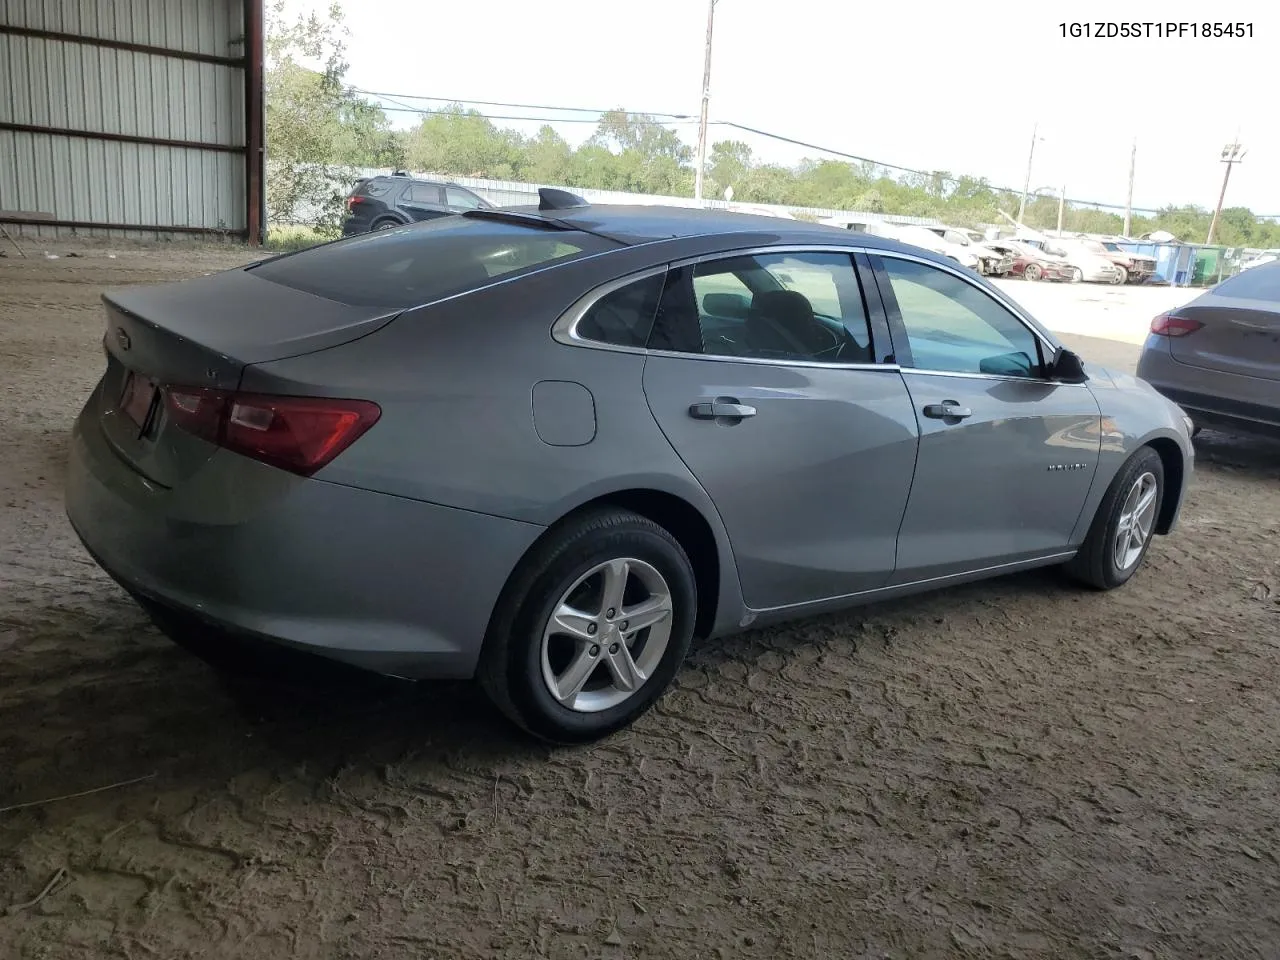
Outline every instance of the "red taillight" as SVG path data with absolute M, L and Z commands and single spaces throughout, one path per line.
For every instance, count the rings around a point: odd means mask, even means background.
M 305 476 L 315 473 L 345 450 L 380 418 L 381 409 L 371 401 L 249 394 L 181 387 L 167 387 L 164 391 L 167 414 L 175 425 L 212 443 L 253 459 Z
M 352 196 L 347 198 L 346 205 L 349 212 L 353 210 L 354 206 L 364 202 L 365 198 L 361 196 Z
M 1195 320 L 1179 317 L 1166 313 L 1158 316 L 1153 319 L 1150 326 L 1151 333 L 1162 336 L 1179 337 L 1192 333 L 1202 328 L 1203 324 Z

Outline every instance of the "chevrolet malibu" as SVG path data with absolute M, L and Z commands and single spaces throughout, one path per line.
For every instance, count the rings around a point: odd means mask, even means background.
M 887 239 L 774 218 L 681 209 L 591 206 L 564 192 L 544 191 L 538 207 L 480 210 L 337 242 L 186 282 L 111 291 L 104 296 L 106 369 L 75 424 L 66 495 L 69 519 L 93 557 L 176 637 L 186 623 L 252 643 L 296 648 L 392 676 L 478 679 L 500 710 L 532 734 L 559 743 L 592 741 L 635 721 L 670 685 L 692 641 L 948 585 L 1054 564 L 1095 589 L 1118 588 L 1133 576 L 1155 536 L 1173 530 L 1193 468 L 1188 419 L 1142 381 L 1084 363 L 996 287 L 944 257 Z

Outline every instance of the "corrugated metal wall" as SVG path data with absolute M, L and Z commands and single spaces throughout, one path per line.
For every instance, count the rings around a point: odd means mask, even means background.
M 3 0 L 0 4 L 0 210 L 5 214 L 40 214 L 65 222 L 241 232 L 247 230 L 246 111 L 244 0 Z M 26 224 L 18 228 L 27 234 L 63 234 L 74 228 Z M 79 227 L 80 234 L 110 234 L 116 231 Z M 50 38 L 47 34 L 72 35 L 87 42 Z M 76 136 L 75 131 L 106 136 Z

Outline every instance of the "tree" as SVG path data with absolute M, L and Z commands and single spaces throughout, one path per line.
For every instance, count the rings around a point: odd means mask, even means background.
M 525 143 L 513 131 L 502 131 L 477 111 L 465 109 L 455 104 L 425 116 L 406 137 L 406 153 L 408 162 L 414 169 L 496 179 L 514 179 L 524 164 Z
M 315 12 L 290 18 L 286 0 L 275 0 L 268 13 L 265 40 L 266 66 L 265 77 L 266 185 L 268 221 L 309 223 L 328 230 L 337 226 L 347 185 L 337 165 L 372 166 L 400 164 L 404 153 L 382 109 L 358 97 L 345 84 L 345 30 L 341 8 L 334 2 L 323 15 Z

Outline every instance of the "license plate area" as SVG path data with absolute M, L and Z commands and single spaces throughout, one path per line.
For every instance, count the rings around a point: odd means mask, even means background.
M 119 404 L 120 411 L 139 428 L 140 435 L 145 433 L 151 419 L 157 391 L 155 381 L 131 372 L 126 375 L 126 380 Z

